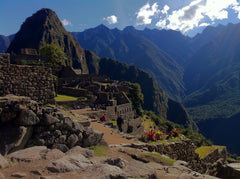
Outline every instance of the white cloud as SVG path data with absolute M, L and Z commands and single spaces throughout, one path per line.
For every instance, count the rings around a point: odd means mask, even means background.
M 110 24 L 116 24 L 118 21 L 117 16 L 113 15 L 112 15 L 110 16 L 109 16 L 105 18 L 102 19 L 106 21 Z
M 64 19 L 61 21 L 64 26 L 72 26 L 72 23 L 66 19 Z
M 152 22 L 152 17 L 159 12 L 158 8 L 158 4 L 156 3 L 154 3 L 151 7 L 149 3 L 148 3 L 146 4 L 142 7 L 140 9 L 137 13 L 137 25 L 151 24 Z
M 165 5 L 163 9 L 164 10 L 159 11 L 163 14 L 167 14 L 169 9 L 171 8 L 167 5 Z
M 210 23 L 202 23 L 198 26 L 201 27 L 205 27 L 211 25 Z
M 170 7 L 164 7 L 160 12 L 160 20 L 155 25 L 161 28 L 166 29 L 178 30 L 184 33 L 196 27 L 202 26 L 206 26 L 215 22 L 215 20 L 220 20 L 229 18 L 228 17 L 228 11 L 229 9 L 233 9 L 237 14 L 238 12 L 238 17 L 240 20 L 240 6 L 238 1 L 236 0 L 193 0 L 190 4 L 180 9 L 176 10 L 175 10 L 170 13 L 169 12 Z M 166 17 L 162 18 L 161 14 L 165 16 Z
M 238 12 L 238 17 L 240 20 L 240 6 L 234 6 L 233 9 L 234 9 L 237 14 Z

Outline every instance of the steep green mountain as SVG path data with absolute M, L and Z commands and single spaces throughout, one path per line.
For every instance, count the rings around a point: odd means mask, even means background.
M 240 112 L 239 107 L 240 98 L 238 98 L 240 95 L 240 75 L 240 60 L 239 62 L 240 54 L 239 50 L 240 42 L 240 23 L 235 25 L 231 26 L 218 35 L 217 37 L 202 48 L 194 55 L 191 61 L 185 70 L 184 79 L 187 91 L 188 96 L 185 101 L 186 106 L 190 108 L 196 107 L 204 109 L 205 117 L 201 116 L 197 117 L 200 119 L 213 118 L 228 118 Z M 211 109 L 207 110 L 208 106 L 205 105 L 212 105 Z M 215 107 L 214 111 L 211 110 Z
M 130 65 L 108 58 L 101 58 L 96 55 L 92 52 L 87 50 L 85 51 L 86 57 L 88 63 L 89 73 L 94 73 L 107 76 L 115 80 L 120 80 L 129 81 L 135 83 L 140 83 L 142 91 L 144 95 L 144 100 L 143 109 L 147 110 L 151 110 L 159 114 L 163 119 L 167 119 L 173 122 L 183 125 L 188 128 L 197 132 L 198 128 L 192 120 L 188 114 L 183 106 L 177 102 L 168 98 L 164 92 L 159 86 L 155 80 L 151 76 L 151 75 L 135 66 Z
M 70 33 L 66 31 L 58 17 L 55 12 L 50 9 L 41 9 L 34 14 L 30 17 L 26 19 L 26 21 L 22 24 L 21 28 L 14 38 L 7 50 L 8 53 L 11 53 L 13 58 L 18 60 L 14 63 L 19 63 L 19 61 L 23 59 L 26 60 L 27 56 L 31 55 L 37 56 L 39 53 L 39 48 L 48 44 L 54 43 L 64 49 L 64 51 L 68 58 L 67 63 L 68 65 L 78 69 L 81 69 L 83 73 L 88 73 L 86 61 L 84 51 Z
M 154 77 L 165 92 L 171 97 L 180 101 L 184 94 L 184 87 L 182 81 L 183 74 L 183 70 L 181 66 L 165 52 L 159 48 L 156 44 L 142 35 L 136 30 L 132 27 L 128 27 L 121 31 L 117 29 L 110 30 L 105 25 L 101 25 L 95 28 L 89 29 L 80 33 L 72 33 L 83 47 L 83 48 L 91 50 L 95 52 L 98 56 L 103 57 L 108 57 L 113 58 L 131 65 L 135 65 L 140 68 L 150 73 Z
M 195 51 L 191 44 L 192 40 L 190 37 L 185 36 L 178 31 L 170 30 L 146 29 L 142 31 L 137 31 L 136 29 L 135 33 L 137 33 L 140 35 L 142 35 L 149 40 L 150 40 L 161 49 L 169 54 L 176 62 L 182 66 L 186 63 L 188 59 L 192 56 Z
M 196 52 L 185 70 L 184 79 L 187 91 L 187 96 L 184 103 L 192 117 L 199 124 L 200 128 L 210 139 L 219 144 L 228 144 L 231 152 L 235 152 L 239 154 L 240 143 L 238 139 L 240 137 L 239 133 L 235 130 L 236 124 L 239 124 L 240 108 L 240 48 L 240 24 L 233 25 L 230 25 L 215 38 Z
M 2 35 L 0 35 L 0 53 L 4 53 L 7 49 L 10 44 L 10 41 L 9 37 Z
M 220 33 L 229 27 L 233 25 L 234 24 L 229 24 L 226 26 L 219 24 L 221 25 L 219 25 L 215 27 L 211 26 L 207 26 L 203 31 L 204 32 L 199 33 L 191 39 L 191 40 L 190 44 L 192 48 L 194 51 L 195 52 L 199 49 L 205 45 L 213 39 L 217 37 Z

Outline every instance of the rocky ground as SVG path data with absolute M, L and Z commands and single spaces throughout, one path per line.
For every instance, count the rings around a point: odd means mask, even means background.
M 91 124 L 95 130 L 100 130 L 105 132 L 104 137 L 109 146 L 106 152 L 108 156 L 94 156 L 94 151 L 77 146 L 65 153 L 64 153 L 57 149 L 48 149 L 44 146 L 41 146 L 29 148 L 12 153 L 0 159 L 0 165 L 2 169 L 0 169 L 0 178 L 29 178 L 33 179 L 68 178 L 74 179 L 75 178 L 84 178 L 88 179 L 95 178 L 120 178 L 118 179 L 127 178 L 167 178 L 171 179 L 180 178 L 214 178 L 214 177 L 203 175 L 193 171 L 186 167 L 186 162 L 181 161 L 177 161 L 171 166 L 166 165 L 160 161 L 143 162 L 138 159 L 134 159 L 126 152 L 123 151 L 127 149 L 122 143 L 132 143 L 137 141 L 128 140 L 124 138 L 114 130 L 107 127 L 102 124 L 96 122 Z M 136 151 L 139 149 L 133 149 L 137 153 L 143 151 Z
M 145 143 L 142 144 L 130 136 L 126 136 L 126 134 L 120 134 L 116 128 L 110 128 L 110 122 L 103 123 L 95 122 L 88 120 L 88 116 L 84 115 L 87 111 L 76 112 L 77 114 L 67 111 L 60 107 L 54 106 L 40 106 L 35 102 L 26 97 L 9 96 L 0 97 L 0 156 L 0 179 L 16 178 L 43 179 L 57 178 L 108 179 L 143 178 L 149 178 L 153 179 L 158 178 L 215 178 L 210 176 L 201 174 L 193 171 L 187 167 L 189 163 L 182 161 L 176 161 L 170 158 L 148 150 Z M 170 146 L 164 146 L 164 151 L 179 151 L 175 148 Z M 186 144 L 187 148 L 182 149 L 186 152 L 190 145 Z

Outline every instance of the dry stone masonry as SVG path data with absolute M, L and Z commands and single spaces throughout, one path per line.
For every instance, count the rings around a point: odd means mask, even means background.
M 33 101 L 28 97 L 22 97 L 9 95 L 11 96 L 0 97 L 0 129 L 1 133 L 0 138 L 0 153 L 3 155 L 28 147 L 33 146 L 46 146 L 53 149 L 55 148 L 65 152 L 75 146 L 89 147 L 90 146 L 96 145 L 102 142 L 103 133 L 95 131 L 90 126 L 84 127 L 80 121 L 73 120 L 61 109 L 52 106 L 40 107 L 37 102 Z
M 51 68 L 36 66 L 28 66 L 16 65 L 10 64 L 10 58 L 9 54 L 0 54 L 0 96 L 3 96 L 9 94 L 13 94 L 19 96 L 27 96 L 31 98 L 33 100 L 37 101 L 42 104 L 53 103 L 55 102 L 54 97 L 54 88 L 52 76 L 52 72 Z

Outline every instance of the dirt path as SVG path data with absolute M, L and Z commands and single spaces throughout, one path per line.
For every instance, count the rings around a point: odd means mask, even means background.
M 115 144 L 123 144 L 136 143 L 136 141 L 130 140 L 127 139 L 122 137 L 117 131 L 117 129 L 113 129 L 103 125 L 103 123 L 95 122 L 91 122 L 91 126 L 93 126 L 94 130 L 101 131 L 99 132 L 104 132 L 104 136 L 103 137 L 106 142 L 110 145 Z M 91 108 L 86 108 L 84 109 L 72 110 L 72 112 L 77 114 L 80 115 L 92 114 L 96 113 L 96 111 L 92 111 Z
M 110 145 L 115 144 L 121 144 L 136 143 L 136 141 L 130 140 L 127 139 L 122 137 L 122 135 L 118 134 L 116 129 L 113 129 L 105 126 L 101 123 L 95 122 L 91 122 L 91 126 L 93 126 L 93 128 L 97 131 L 99 131 L 104 132 L 104 136 L 103 137 L 106 142 Z

